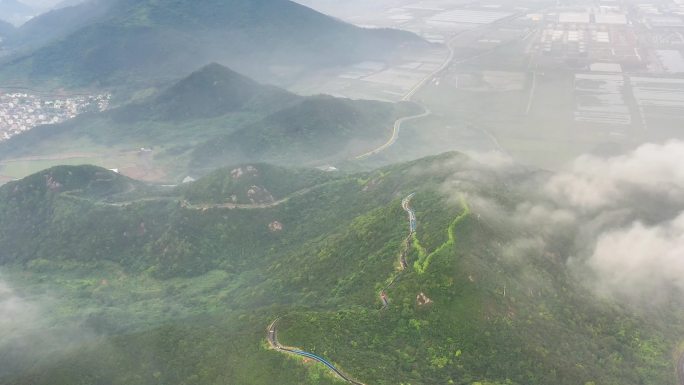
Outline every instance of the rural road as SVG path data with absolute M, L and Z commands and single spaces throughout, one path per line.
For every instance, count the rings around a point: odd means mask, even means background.
M 403 124 L 408 121 L 421 119 L 430 115 L 431 115 L 431 111 L 423 106 L 423 113 L 405 117 L 399 119 L 394 123 L 392 135 L 388 141 L 382 145 L 364 154 L 358 156 L 354 159 L 360 160 L 381 152 L 393 145 L 398 140 L 399 132 Z M 449 55 L 442 65 L 437 69 L 426 76 L 417 84 L 413 88 L 407 92 L 401 100 L 407 102 L 412 100 L 414 95 L 419 91 L 433 79 L 450 66 L 455 56 L 455 51 L 451 46 L 451 42 L 446 44 L 449 51 Z
M 368 152 L 364 154 L 358 156 L 354 159 L 360 160 L 371 156 L 381 152 L 396 143 L 398 139 L 400 130 L 402 125 L 407 121 L 416 120 L 429 116 L 432 112 L 426 109 L 422 113 L 415 115 L 409 116 L 399 119 L 394 123 L 392 136 L 388 141 L 379 147 Z
M 279 351 L 301 356 L 306 358 L 310 358 L 323 364 L 338 376 L 344 380 L 354 385 L 365 385 L 362 383 L 354 380 L 349 377 L 336 368 L 335 366 L 325 359 L 314 354 L 296 349 L 282 346 L 277 339 L 277 323 L 280 318 L 278 318 L 271 323 L 267 329 L 269 345 L 274 349 Z
M 473 30 L 467 30 L 456 34 L 445 44 L 450 53 L 447 58 L 439 68 L 427 75 L 418 83 L 405 94 L 401 101 L 412 101 L 414 96 L 423 88 L 453 64 L 461 64 L 469 61 L 474 60 L 489 54 L 500 48 L 503 44 L 498 45 L 481 53 L 455 61 L 456 52 L 452 45 L 463 33 L 470 32 Z M 364 154 L 357 156 L 355 160 L 361 160 L 381 152 L 392 146 L 398 140 L 399 132 L 403 124 L 409 121 L 421 119 L 428 116 L 432 113 L 427 107 L 423 106 L 424 112 L 420 114 L 410 116 L 399 119 L 394 123 L 392 135 L 388 141 L 382 145 Z M 517 13 L 482 27 L 488 28 L 516 18 L 523 14 Z M 499 149 L 498 141 L 495 138 L 494 141 Z
M 150 197 L 118 202 L 97 202 L 98 205 L 114 207 L 125 207 L 136 203 L 153 202 L 178 202 L 183 208 L 193 210 L 224 209 L 237 209 L 244 210 L 265 209 L 279 206 L 293 199 L 304 195 L 314 190 L 327 184 L 326 182 L 318 185 L 305 188 L 295 192 L 284 198 L 272 202 L 264 203 L 245 204 L 229 203 L 201 203 L 195 204 L 187 202 L 180 197 Z M 75 199 L 83 199 L 69 193 L 69 191 L 62 194 Z

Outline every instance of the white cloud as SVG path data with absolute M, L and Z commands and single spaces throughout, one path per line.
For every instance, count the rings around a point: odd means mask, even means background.
M 3 340 L 23 334 L 36 325 L 41 318 L 38 306 L 25 299 L 18 296 L 12 288 L 5 282 L 0 279 L 0 348 L 3 344 Z
M 551 178 L 544 189 L 549 199 L 558 206 L 574 211 L 578 217 L 579 231 L 577 235 L 578 257 L 574 260 L 594 273 L 593 285 L 603 293 L 636 299 L 653 301 L 673 293 L 673 288 L 684 293 L 684 213 L 684 181 L 684 141 L 671 141 L 664 144 L 644 144 L 629 154 L 610 158 L 584 156 L 575 161 L 569 169 Z
M 533 226 L 564 225 L 571 225 L 575 223 L 576 219 L 576 214 L 570 210 L 562 208 L 558 208 L 545 204 L 534 204 L 529 202 L 525 202 L 520 204 L 516 207 L 515 218 L 522 224 Z
M 595 285 L 602 290 L 628 296 L 654 300 L 669 292 L 674 288 L 684 291 L 684 212 L 673 220 L 654 226 L 647 226 L 638 221 L 625 229 L 614 230 L 600 235 L 593 254 L 588 261 L 588 265 L 598 274 L 599 280 Z
M 550 180 L 546 187 L 546 191 L 558 204 L 588 211 L 603 209 L 607 207 L 619 207 L 623 202 L 634 194 L 651 194 L 653 199 L 662 199 L 669 203 L 684 203 L 684 142 L 672 141 L 663 145 L 653 144 L 646 144 L 627 155 L 607 159 L 590 156 L 584 156 L 575 161 L 569 171 L 561 173 Z
M 487 152 L 465 152 L 472 160 L 488 169 L 495 170 L 504 170 L 516 166 L 515 160 L 509 156 L 499 151 L 491 151 Z
M 565 171 L 546 178 L 539 174 L 531 175 L 503 155 L 495 153 L 468 154 L 472 161 L 453 159 L 426 172 L 450 173 L 441 191 L 456 205 L 461 194 L 465 195 L 473 212 L 490 226 L 517 229 L 517 237 L 497 246 L 502 257 L 511 262 L 529 263 L 529 256 L 555 255 L 566 260 L 571 268 L 590 281 L 590 285 L 599 292 L 642 304 L 684 293 L 684 141 L 671 141 L 664 144 L 645 144 L 628 154 L 609 158 L 582 155 Z M 502 195 L 512 198 L 507 203 Z
M 518 204 L 513 213 L 479 198 L 474 201 L 473 206 L 485 208 L 491 218 L 502 217 L 514 226 L 525 230 L 528 234 L 505 245 L 501 255 L 528 256 L 547 247 L 553 247 L 560 238 L 574 241 L 573 256 L 565 255 L 574 263 L 579 262 L 580 270 L 593 279 L 591 285 L 601 293 L 617 296 L 625 299 L 655 302 L 674 293 L 684 293 L 684 141 L 671 141 L 664 144 L 644 144 L 629 154 L 608 158 L 581 156 L 565 171 L 549 178 L 539 190 L 532 186 L 515 186 L 528 200 Z M 476 162 L 486 165 L 485 169 L 515 171 L 515 166 L 502 157 L 489 154 L 474 155 Z

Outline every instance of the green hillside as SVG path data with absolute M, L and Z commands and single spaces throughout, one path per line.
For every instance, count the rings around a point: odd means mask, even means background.
M 0 80 L 25 80 L 33 83 L 51 81 L 67 85 L 120 87 L 124 84 L 148 83 L 158 80 L 176 78 L 208 62 L 216 61 L 259 79 L 290 78 L 304 71 L 346 63 L 367 60 L 385 59 L 412 44 L 419 48 L 424 44 L 417 36 L 405 32 L 382 30 L 366 30 L 339 21 L 287 0 L 215 0 L 198 2 L 189 0 L 117 0 L 103 16 L 84 18 L 90 22 L 62 38 L 32 52 L 11 58 L 0 70 Z
M 322 171 L 309 169 L 290 169 L 264 164 L 246 165 L 217 170 L 197 181 L 183 186 L 179 189 L 182 196 L 190 202 L 203 203 L 219 203 L 230 202 L 240 204 L 245 204 L 259 202 L 269 203 L 285 198 L 292 194 L 315 187 L 333 179 L 333 176 Z M 250 190 L 255 190 L 261 194 L 250 194 Z
M 81 167 L 52 169 L 0 188 L 0 263 L 15 291 L 30 299 L 49 293 L 51 299 L 38 323 L 58 341 L 62 325 L 73 325 L 83 336 L 65 347 L 35 351 L 20 338 L 0 338 L 0 358 L 13 365 L 0 367 L 0 384 L 274 384 L 339 384 L 324 367 L 268 348 L 265 328 L 279 316 L 278 337 L 283 345 L 295 346 L 324 357 L 364 384 L 544 384 L 675 384 L 672 354 L 684 329 L 680 304 L 674 302 L 656 312 L 638 313 L 615 302 L 597 299 L 567 267 L 565 260 L 575 252 L 573 243 L 541 233 L 547 247 L 527 250 L 524 262 L 504 256 L 519 238 L 535 233 L 534 227 L 511 227 L 504 216 L 491 216 L 475 197 L 497 203 L 505 210 L 512 210 L 528 196 L 519 187 L 535 179 L 535 172 L 520 172 L 507 178 L 486 170 L 461 154 L 448 154 L 360 174 L 333 176 L 312 171 L 282 169 L 256 164 L 243 185 L 234 178 L 239 167 L 229 168 L 164 195 L 140 187 L 137 198 L 128 200 L 130 181 L 123 179 L 102 189 L 88 189 L 104 171 Z M 221 199 L 252 183 L 264 186 L 283 202 L 225 207 Z M 417 215 L 418 230 L 407 254 L 408 269 L 399 271 L 399 259 L 409 232 L 408 219 L 400 201 L 414 192 L 410 205 Z M 48 179 L 65 187 L 47 189 L 40 183 Z M 383 309 L 378 293 L 385 290 L 390 304 Z M 459 179 L 458 189 L 447 189 L 454 177 Z M 70 189 L 94 192 L 74 197 Z
M 275 112 L 230 134 L 221 136 L 200 146 L 193 151 L 194 165 L 199 166 L 219 162 L 227 164 L 245 161 L 268 161 L 289 164 L 296 164 L 331 161 L 352 157 L 383 143 L 390 136 L 393 123 L 398 117 L 409 115 L 418 108 L 409 104 L 392 104 L 384 102 L 343 99 L 326 96 L 316 96 L 304 99 L 299 103 Z
M 92 166 L 69 167 L 61 166 L 32 175 L 24 179 L 21 185 L 15 187 L 12 192 L 17 198 L 26 198 L 25 191 L 31 195 L 45 196 L 49 192 L 59 192 L 68 191 L 72 197 L 76 193 L 84 198 L 90 198 L 105 197 L 124 192 L 143 185 L 113 172 Z
M 65 154 L 87 151 L 102 157 L 107 168 L 124 168 L 125 164 L 135 162 L 138 166 L 167 176 L 165 180 L 181 180 L 189 174 L 203 175 L 217 168 L 232 164 L 269 161 L 288 165 L 317 164 L 349 158 L 385 142 L 390 135 L 395 120 L 415 112 L 419 107 L 410 103 L 397 104 L 322 96 L 302 97 L 273 86 L 263 85 L 218 64 L 210 64 L 154 95 L 105 112 L 84 114 L 73 120 L 62 124 L 38 127 L 0 144 L 0 159 L 53 155 L 55 159 Z M 151 151 L 135 154 L 141 147 Z

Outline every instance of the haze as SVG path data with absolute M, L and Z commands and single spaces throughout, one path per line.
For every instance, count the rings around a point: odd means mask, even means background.
M 684 35 L 683 0 L 347 0 L 19 0 L 0 1 L 0 385 L 220 385 L 447 384 L 470 385 L 684 385 Z

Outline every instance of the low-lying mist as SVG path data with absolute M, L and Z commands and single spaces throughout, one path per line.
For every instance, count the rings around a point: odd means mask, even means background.
M 515 207 L 506 207 L 486 196 L 470 195 L 468 199 L 473 211 L 486 220 L 495 221 L 526 235 L 500 247 L 501 256 L 513 262 L 524 263 L 526 257 L 532 255 L 551 255 L 563 259 L 569 268 L 598 295 L 620 299 L 627 303 L 652 306 L 660 304 L 684 294 L 684 168 L 684 142 L 672 141 L 662 144 L 645 144 L 628 154 L 609 158 L 582 156 L 557 174 L 525 173 L 524 168 L 500 154 L 470 154 L 475 171 L 459 171 L 443 187 L 444 193 L 453 198 L 463 191 L 463 187 L 485 181 L 490 173 L 514 181 L 507 185 L 516 197 L 511 199 Z
M 0 364 L 0 379 L 7 377 L 30 368 L 47 359 L 53 358 L 61 352 L 64 352 L 96 335 L 76 322 L 59 321 L 52 313 L 57 305 L 49 296 L 28 297 L 21 294 L 5 279 L 0 274 Z
M 30 331 L 37 326 L 41 319 L 39 307 L 35 304 L 18 296 L 8 283 L 0 278 L 0 350 L 11 341 L 16 339 Z

